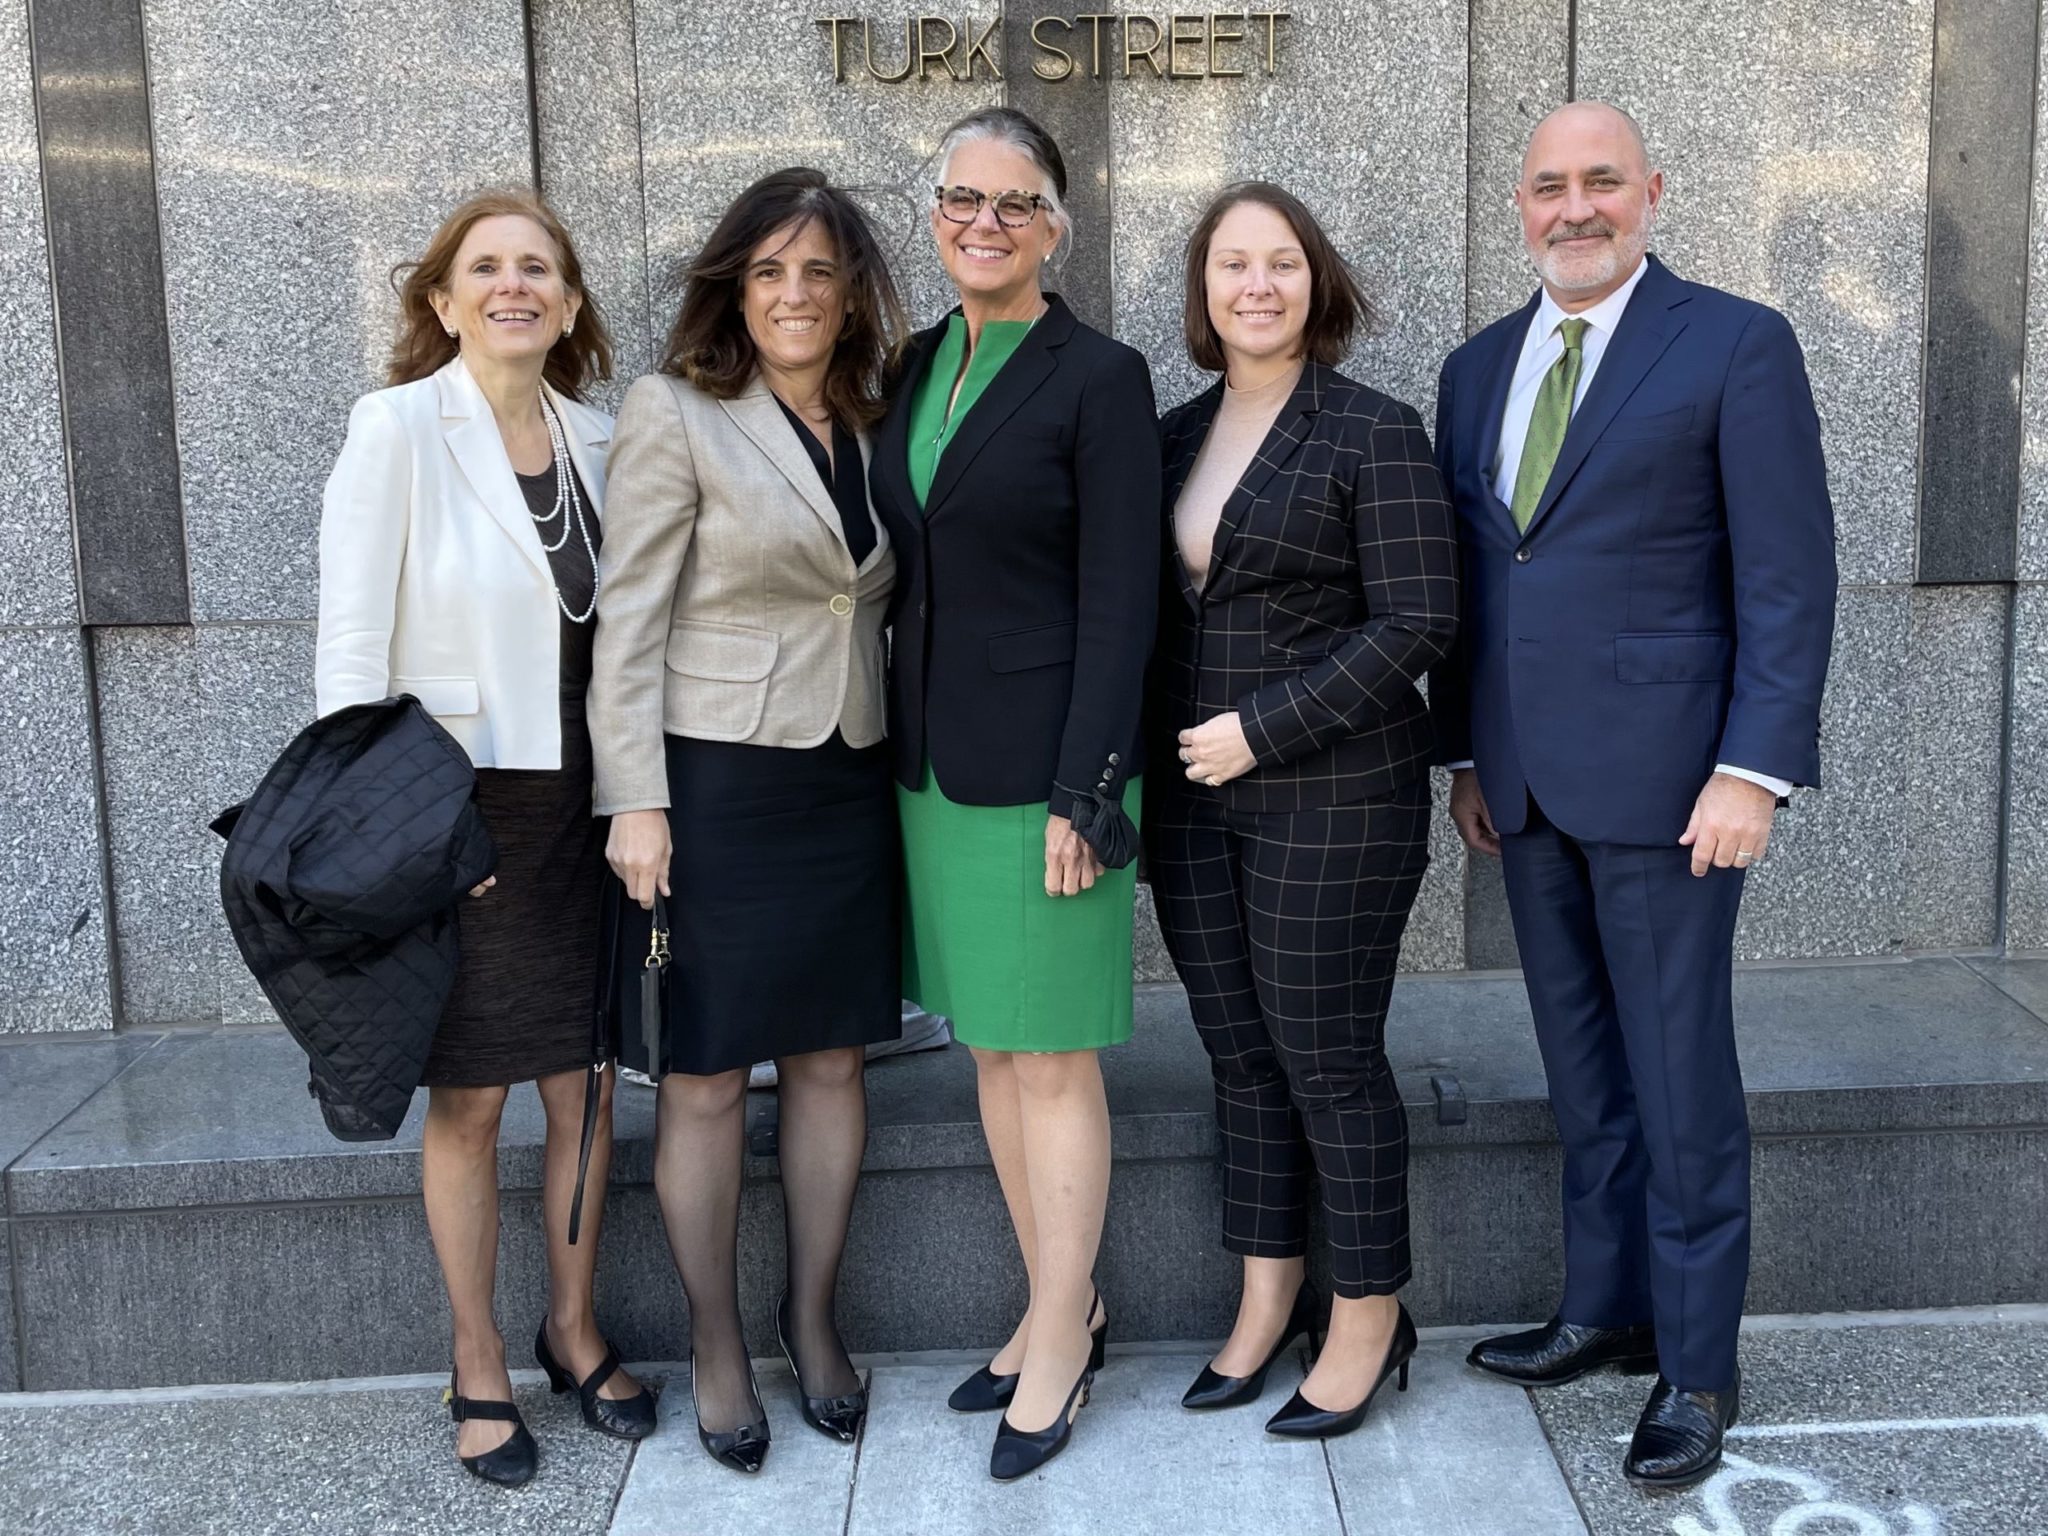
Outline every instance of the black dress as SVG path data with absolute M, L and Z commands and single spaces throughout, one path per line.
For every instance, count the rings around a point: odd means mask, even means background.
M 886 741 L 856 750 L 837 732 L 816 748 L 794 749 L 665 736 L 671 833 L 671 950 L 664 1040 L 671 1070 L 700 1076 L 730 1071 L 774 1058 L 895 1039 L 901 1032 L 900 850 L 895 797 Z M 791 424 L 830 490 L 854 559 L 862 562 L 876 543 L 858 441 L 835 426 L 832 462 L 809 430 L 790 415 Z M 621 976 L 637 976 L 649 942 L 649 914 L 622 900 L 616 929 Z M 638 1015 L 639 989 L 628 985 L 620 995 L 622 1064 L 649 1071 Z
M 460 905 L 460 967 L 421 1079 L 428 1086 L 504 1086 L 583 1067 L 605 1053 L 596 1011 L 596 965 L 601 951 L 600 908 L 608 872 L 604 852 L 609 821 L 592 815 L 592 754 L 585 713 L 596 617 L 573 623 L 557 604 L 562 762 L 558 770 L 477 769 L 478 802 L 499 852 L 495 888 Z M 575 527 L 548 557 L 559 600 L 577 614 L 590 607 L 595 579 L 593 552 L 602 534 L 593 516 L 587 522 L 592 548 L 587 548 Z M 544 516 L 557 499 L 556 469 L 518 478 L 531 511 Z M 559 521 L 541 527 L 544 544 L 554 542 L 562 531 Z

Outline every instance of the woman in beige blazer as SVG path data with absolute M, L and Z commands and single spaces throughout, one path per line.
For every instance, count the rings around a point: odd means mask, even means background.
M 891 772 L 883 743 L 884 617 L 895 579 L 895 554 L 866 497 L 867 436 L 903 324 L 886 262 L 858 206 L 815 170 L 784 170 L 760 180 L 732 204 L 693 263 L 660 370 L 629 389 L 613 445 L 596 670 L 590 696 L 598 811 L 613 818 L 608 854 L 632 901 L 666 914 L 672 960 L 665 1018 L 650 1060 L 643 1021 L 629 1020 L 621 1061 L 660 1078 L 655 1187 L 689 1304 L 698 1431 L 708 1453 L 738 1471 L 758 1471 L 769 1443 L 736 1301 L 744 1094 L 752 1062 L 776 1061 L 789 1272 L 777 1322 L 808 1424 L 843 1442 L 857 1437 L 867 1402 L 835 1325 L 837 1275 L 865 1144 L 864 1046 L 900 1033 L 899 859 Z M 649 918 L 626 903 L 617 954 L 636 968 L 650 949 Z
M 542 1200 L 551 1300 L 533 1347 L 557 1391 L 579 1384 L 584 1419 L 599 1431 L 635 1440 L 654 1430 L 653 1400 L 622 1370 L 592 1316 L 593 1274 L 611 1140 L 608 1074 L 599 1078 L 580 1241 L 568 1240 L 591 1069 L 606 1053 L 592 1022 L 604 870 L 602 825 L 591 816 L 591 765 L 583 695 L 590 673 L 609 418 L 578 400 L 587 383 L 610 374 L 610 346 L 566 229 L 533 194 L 514 190 L 475 196 L 448 217 L 400 285 L 401 321 L 386 387 L 359 400 L 326 492 L 321 525 L 316 694 L 320 712 L 410 693 L 461 743 L 477 768 L 477 798 L 499 852 L 497 871 L 460 914 L 461 963 L 422 1078 L 431 1091 L 423 1135 L 422 1178 L 428 1224 L 448 1289 L 455 1341 L 450 1398 L 462 1464 L 487 1481 L 517 1485 L 533 1477 L 538 1452 L 514 1405 L 494 1309 L 497 1129 L 510 1084 L 535 1080 L 547 1117 Z

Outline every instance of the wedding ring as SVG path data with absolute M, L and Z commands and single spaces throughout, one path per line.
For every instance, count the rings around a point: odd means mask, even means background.
M 1214 776 L 1209 776 L 1204 781 L 1208 787 L 1220 787 L 1221 782 L 1219 778 Z
M 1736 862 L 1740 864 L 1752 862 L 1756 856 L 1748 850 L 1738 850 L 1734 857 Z
M 1178 755 L 1183 764 L 1188 764 L 1192 762 L 1190 751 L 1184 747 L 1179 750 Z

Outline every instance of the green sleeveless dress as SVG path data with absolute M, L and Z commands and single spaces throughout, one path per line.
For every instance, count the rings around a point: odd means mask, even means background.
M 1074 897 L 1047 897 L 1044 888 L 1044 838 L 1047 803 L 991 807 L 954 804 L 938 789 L 928 760 L 917 791 L 898 789 L 906 878 L 905 995 L 953 1021 L 956 1037 L 971 1046 L 1003 1051 L 1056 1052 L 1102 1048 L 1129 1040 L 1132 1029 L 1132 927 L 1136 865 L 1105 871 L 1092 888 Z M 955 313 L 912 400 L 908 454 L 909 478 L 922 508 L 941 457 L 963 419 L 1030 329 L 1031 322 L 985 323 L 948 417 L 948 399 L 967 350 L 965 319 Z M 1134 821 L 1140 816 L 1140 785 L 1128 784 L 1123 805 Z

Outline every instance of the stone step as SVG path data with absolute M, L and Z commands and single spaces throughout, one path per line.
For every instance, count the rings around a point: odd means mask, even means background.
M 420 1107 L 393 1143 L 351 1146 L 330 1140 L 307 1096 L 302 1055 L 277 1028 L 239 1028 L 0 1043 L 0 1156 L 6 1199 L 0 1262 L 1 1387 L 45 1389 L 384 1375 L 446 1367 L 446 1311 L 418 1197 Z M 2039 1234 L 2048 1220 L 2048 960 L 1939 956 L 1882 962 L 1743 968 L 1736 978 L 1738 1025 L 1756 1135 L 1753 1311 L 1805 1313 L 2048 1299 Z M 1518 977 L 1405 977 L 1397 987 L 1388 1043 L 1412 1123 L 1416 1277 L 1406 1300 L 1425 1326 L 1547 1316 L 1559 1290 L 1558 1150 Z M 878 1062 L 870 1074 L 871 1142 L 843 1282 L 842 1325 L 861 1352 L 987 1348 L 1006 1334 L 1022 1304 L 1022 1275 L 976 1119 L 972 1063 L 958 1048 Z M 1099 1276 L 1119 1337 L 1195 1341 L 1221 1335 L 1234 1311 L 1236 1262 L 1220 1251 L 1209 1072 L 1177 988 L 1141 986 L 1135 1041 L 1106 1055 L 1116 1166 Z M 651 1190 L 653 1094 L 623 1085 L 599 1271 L 600 1317 L 628 1359 L 686 1359 L 687 1320 Z M 542 1126 L 537 1098 L 521 1089 L 508 1107 L 499 1166 L 504 1198 L 498 1315 L 518 1363 L 546 1296 L 537 1206 Z M 774 1163 L 752 1160 L 742 1216 L 742 1278 L 750 1334 L 765 1349 L 783 1261 Z

